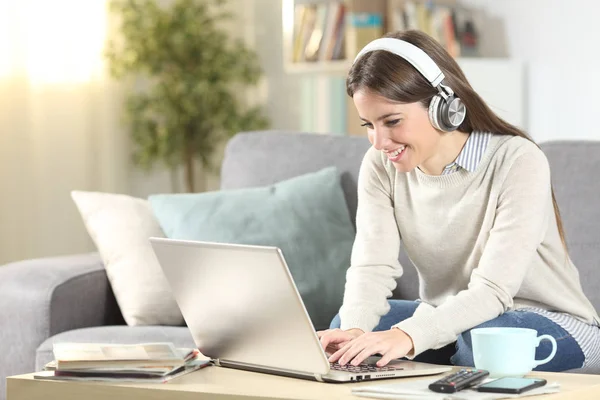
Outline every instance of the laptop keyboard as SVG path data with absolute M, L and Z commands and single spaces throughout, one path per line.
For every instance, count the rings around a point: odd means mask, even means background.
M 333 370 L 350 372 L 355 373 L 373 372 L 388 371 L 394 371 L 398 368 L 384 367 L 377 367 L 374 365 L 364 364 L 360 364 L 356 366 L 349 364 L 343 365 L 343 366 L 336 362 L 334 363 L 330 363 L 330 368 Z

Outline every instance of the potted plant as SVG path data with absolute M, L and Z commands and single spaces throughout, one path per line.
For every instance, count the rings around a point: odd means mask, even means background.
M 222 24 L 233 16 L 224 10 L 225 0 L 173 0 L 164 6 L 157 0 L 113 0 L 110 4 L 111 13 L 118 19 L 117 34 L 108 40 L 105 54 L 111 76 L 127 83 L 128 90 L 124 113 L 126 124 L 130 130 L 134 147 L 133 159 L 136 165 L 148 169 L 158 162 L 162 162 L 172 169 L 180 166 L 184 167 L 187 191 L 195 191 L 195 161 L 198 160 L 203 168 L 211 169 L 213 154 L 225 140 L 240 131 L 266 128 L 268 122 L 261 108 L 249 106 L 242 101 L 246 89 L 257 83 L 262 74 L 257 55 L 240 40 L 234 40 Z

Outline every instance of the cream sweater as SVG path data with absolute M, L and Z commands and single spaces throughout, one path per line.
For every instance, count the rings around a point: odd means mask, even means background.
M 551 197 L 549 164 L 543 152 L 534 144 L 524 138 L 502 135 L 493 135 L 479 164 L 473 173 L 462 169 L 452 174 L 436 176 L 426 175 L 417 168 L 409 173 L 398 173 L 382 152 L 369 148 L 362 163 L 358 183 L 357 233 L 352 253 L 351 266 L 348 270 L 343 306 L 340 311 L 342 329 L 358 328 L 370 332 L 390 309 L 387 301 L 403 271 L 398 259 L 401 242 L 418 271 L 421 303 L 412 317 L 395 325 L 412 337 L 415 346 L 411 358 L 428 349 L 441 347 L 456 340 L 459 334 L 506 311 L 524 307 L 535 307 L 568 313 L 590 324 L 599 324 L 598 315 L 582 290 L 577 269 L 565 254 L 558 232 Z

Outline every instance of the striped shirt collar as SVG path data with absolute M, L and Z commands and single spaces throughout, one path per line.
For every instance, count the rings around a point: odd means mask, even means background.
M 476 169 L 484 154 L 492 134 L 488 132 L 472 132 L 466 142 L 464 146 L 455 161 L 445 167 L 442 173 L 442 175 L 454 172 L 460 168 L 462 168 L 470 172 L 474 172 Z

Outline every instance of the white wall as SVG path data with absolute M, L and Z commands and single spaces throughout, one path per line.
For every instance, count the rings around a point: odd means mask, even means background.
M 297 130 L 301 129 L 301 76 L 287 74 L 283 68 L 282 5 L 282 0 L 242 0 L 252 5 L 250 8 L 252 17 L 246 19 L 248 26 L 246 33 L 250 43 L 254 45 L 260 58 L 265 75 L 262 89 L 259 94 L 259 100 L 265 105 L 272 124 L 272 128 Z
M 592 0 L 463 0 L 462 3 L 482 8 L 486 14 L 502 21 L 504 27 L 506 51 L 512 57 L 523 60 L 527 64 L 528 86 L 527 112 L 529 133 L 538 141 L 558 139 L 583 139 L 600 140 L 600 128 L 596 123 L 600 101 L 596 93 L 600 93 L 600 80 L 596 78 L 599 69 L 600 55 L 600 25 L 597 20 L 600 10 L 600 2 Z M 491 38 L 485 30 L 482 34 L 485 42 L 498 45 L 498 38 Z

